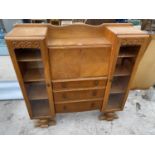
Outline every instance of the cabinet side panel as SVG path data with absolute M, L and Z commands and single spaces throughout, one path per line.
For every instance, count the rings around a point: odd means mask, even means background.
M 107 85 L 105 90 L 105 94 L 103 102 L 101 111 L 103 112 L 105 109 L 108 102 L 109 94 L 110 92 L 112 79 L 113 73 L 114 72 L 117 59 L 118 51 L 119 53 L 120 42 L 118 38 L 114 35 L 111 35 L 112 40 L 113 44 L 111 52 L 110 60 L 110 64 L 109 69 L 108 78 Z
M 46 46 L 46 42 L 44 39 L 42 42 L 41 40 L 41 45 L 42 51 L 41 49 L 42 54 L 43 62 L 45 68 L 44 71 L 45 75 L 46 85 L 48 96 L 50 106 L 51 116 L 54 117 L 55 115 L 55 110 L 53 97 L 52 88 L 51 77 L 50 70 L 49 59 L 48 50 Z

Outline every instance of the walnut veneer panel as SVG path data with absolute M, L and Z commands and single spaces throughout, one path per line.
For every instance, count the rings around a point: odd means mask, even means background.
M 79 89 L 84 88 L 82 89 L 96 87 L 101 87 L 105 88 L 107 83 L 107 77 L 96 77 L 94 78 L 83 78 L 73 79 L 57 80 L 52 80 L 53 90 L 62 90 L 75 89 Z
M 106 47 L 108 48 L 96 48 L 90 49 L 92 48 L 86 49 L 71 49 L 55 50 L 57 49 L 51 50 L 49 51 L 51 68 L 52 79 L 58 79 L 77 78 L 88 77 L 107 76 L 108 74 L 110 58 L 110 48 Z
M 93 89 L 93 88 L 91 89 L 84 89 L 78 90 L 58 91 L 54 91 L 54 97 L 55 103 L 63 101 L 67 101 L 69 102 L 71 100 L 76 100 L 87 99 L 100 98 L 102 99 L 104 95 L 104 88 L 97 88 Z
M 57 113 L 70 112 L 75 112 L 84 111 L 88 111 L 98 109 L 100 109 L 102 105 L 102 100 L 98 99 L 93 99 L 95 100 L 82 100 L 71 102 L 64 103 L 58 104 L 55 105 L 55 108 Z

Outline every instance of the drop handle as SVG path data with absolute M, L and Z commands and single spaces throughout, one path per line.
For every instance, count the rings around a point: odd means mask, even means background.
M 97 95 L 97 91 L 93 91 L 92 94 L 92 96 L 96 96 Z
M 67 95 L 66 94 L 62 94 L 62 97 L 65 99 L 67 99 Z
M 65 112 L 67 109 L 67 108 L 64 104 L 63 109 Z
M 93 101 L 91 104 L 91 108 L 94 108 L 95 107 L 95 103 Z
M 98 86 L 99 82 L 100 81 L 94 81 L 94 85 L 97 86 Z

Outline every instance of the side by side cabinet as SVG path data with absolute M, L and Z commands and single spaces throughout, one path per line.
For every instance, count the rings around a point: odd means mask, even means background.
M 80 24 L 71 25 L 63 27 L 57 27 L 46 24 L 21 24 L 15 26 L 11 32 L 7 34 L 5 38 L 16 73 L 28 111 L 30 118 L 39 120 L 37 126 L 44 127 L 55 124 L 55 114 L 57 113 L 86 111 L 99 109 L 101 111 L 100 120 L 106 120 L 110 121 L 117 118 L 115 112 L 123 110 L 137 67 L 146 49 L 150 39 L 146 33 L 135 28 L 130 24 L 107 24 L 95 27 L 90 25 Z
M 21 89 L 23 93 L 24 98 L 26 102 L 27 108 L 31 119 L 50 119 L 54 118 L 55 114 L 53 99 L 52 94 L 52 87 L 50 81 L 50 76 L 48 68 L 49 68 L 48 64 L 46 61 L 48 53 L 46 52 L 48 52 L 45 45 L 44 46 L 44 41 L 40 40 L 34 40 L 36 41 L 30 40 L 16 40 L 11 41 L 6 41 L 9 46 L 10 55 L 14 66 Z

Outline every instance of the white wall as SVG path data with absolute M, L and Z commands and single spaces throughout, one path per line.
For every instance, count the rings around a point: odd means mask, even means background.
M 18 23 L 22 23 L 22 20 L 20 19 L 2 19 L 3 21 L 3 23 L 7 32 L 8 32 L 12 29 L 13 25 Z

